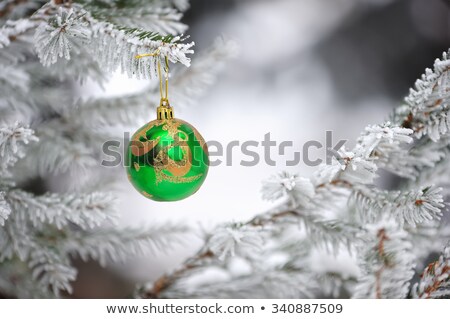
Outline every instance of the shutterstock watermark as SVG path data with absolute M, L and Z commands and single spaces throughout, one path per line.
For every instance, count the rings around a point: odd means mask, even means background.
M 295 146 L 293 141 L 277 141 L 272 139 L 270 133 L 266 133 L 260 141 L 254 140 L 247 140 L 243 141 L 235 140 L 224 143 L 213 140 L 206 142 L 209 154 L 209 166 L 213 167 L 222 165 L 231 166 L 238 164 L 245 167 L 252 167 L 263 163 L 269 166 L 297 166 L 302 163 L 308 166 L 314 167 L 324 163 L 331 164 L 333 158 L 340 161 L 341 159 L 338 151 L 344 146 L 347 140 L 339 140 L 334 143 L 332 131 L 326 131 L 325 143 L 315 140 L 306 141 L 301 147 Z M 158 157 L 159 162 L 169 161 L 168 151 L 172 149 L 183 154 L 189 152 L 189 156 L 179 157 L 189 161 L 192 166 L 201 165 L 204 159 L 196 149 L 200 150 L 204 147 L 200 145 L 193 146 L 185 139 L 181 140 L 176 135 L 172 141 L 151 141 L 139 140 L 131 143 L 129 156 L 148 157 Z M 103 159 L 101 164 L 106 167 L 127 166 L 131 161 L 124 161 L 130 141 L 130 133 L 126 132 L 123 140 L 108 140 L 102 146 Z M 237 154 L 246 158 L 235 162 L 234 158 Z M 321 151 L 323 156 L 316 156 Z M 274 151 L 277 156 L 273 159 Z

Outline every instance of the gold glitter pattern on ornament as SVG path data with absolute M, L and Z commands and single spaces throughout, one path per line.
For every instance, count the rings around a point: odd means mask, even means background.
M 154 196 L 144 191 L 142 191 L 141 194 L 146 197 L 150 199 Z

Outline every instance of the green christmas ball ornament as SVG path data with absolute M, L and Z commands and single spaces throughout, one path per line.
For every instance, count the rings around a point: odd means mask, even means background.
M 207 176 L 209 165 L 209 160 L 207 146 L 202 136 L 193 126 L 186 122 L 173 117 L 173 110 L 167 102 L 163 100 L 157 111 L 157 119 L 148 123 L 139 129 L 133 136 L 128 146 L 126 160 L 128 178 L 134 187 L 144 196 L 155 201 L 175 201 L 184 199 L 192 195 L 200 188 Z

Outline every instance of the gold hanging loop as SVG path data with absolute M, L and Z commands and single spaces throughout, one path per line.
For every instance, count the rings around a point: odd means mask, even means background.
M 135 56 L 136 59 L 140 59 L 146 57 L 157 57 L 157 69 L 160 85 L 160 104 L 157 110 L 157 116 L 159 120 L 168 119 L 173 119 L 173 110 L 170 105 L 168 97 L 169 87 L 169 60 L 167 56 L 164 57 L 165 63 L 165 71 L 164 80 L 162 74 L 161 65 L 160 48 L 153 53 L 140 54 Z

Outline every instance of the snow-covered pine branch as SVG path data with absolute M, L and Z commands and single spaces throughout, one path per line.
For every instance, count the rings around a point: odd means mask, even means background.
M 282 172 L 274 176 L 264 182 L 262 189 L 262 193 L 263 199 L 273 201 L 282 198 L 286 199 L 293 209 L 301 207 L 307 207 L 309 203 L 315 194 L 315 190 L 314 186 L 310 180 L 306 178 L 300 177 L 296 174 L 291 174 L 287 172 Z
M 90 258 L 96 260 L 103 265 L 112 262 L 124 261 L 131 256 L 140 255 L 150 252 L 154 253 L 170 249 L 173 245 L 181 243 L 181 238 L 189 232 L 189 228 L 182 225 L 165 225 L 127 229 L 111 228 L 114 224 L 114 201 L 111 194 L 105 193 L 79 194 L 51 194 L 39 196 L 32 195 L 20 190 L 13 190 L 2 195 L 7 203 L 11 208 L 12 213 L 4 226 L 0 228 L 0 262 L 26 262 L 32 274 L 32 279 L 45 296 L 50 288 L 52 294 L 58 296 L 61 290 L 71 292 L 70 282 L 76 279 L 76 269 L 71 265 L 70 256 L 79 256 L 85 260 Z M 15 261 L 14 256 L 18 257 L 19 261 Z
M 0 260 L 10 259 L 15 255 L 19 256 L 22 260 L 27 258 L 36 243 L 45 240 L 46 235 L 50 237 L 53 229 L 59 234 L 69 227 L 76 226 L 82 229 L 88 229 L 96 227 L 103 224 L 107 221 L 111 221 L 114 216 L 113 201 L 110 194 L 106 193 L 80 194 L 76 195 L 72 194 L 50 194 L 38 196 L 33 195 L 20 190 L 11 190 L 4 193 L 4 198 L 12 212 L 0 231 L 4 240 L 1 244 L 3 249 L 0 252 Z M 46 228 L 50 233 L 43 234 Z
M 27 41 L 29 39 L 26 37 L 22 38 L 28 31 L 36 27 L 37 23 L 28 19 L 21 19 L 13 21 L 8 20 L 0 29 L 0 49 L 3 49 L 9 46 L 13 43 L 18 39 Z M 4 56 L 1 57 L 4 58 Z
M 441 218 L 443 214 L 444 202 L 442 194 L 442 188 L 432 187 L 425 187 L 418 190 L 404 191 L 386 191 L 380 190 L 374 187 L 359 187 L 355 188 L 350 199 L 355 205 L 359 216 L 366 222 L 376 222 L 386 216 L 390 216 L 395 219 L 401 225 L 407 223 L 412 226 L 437 219 Z
M 148 78 L 150 69 L 155 74 L 156 60 L 166 55 L 170 61 L 189 65 L 193 43 L 184 43 L 184 38 L 176 35 L 186 29 L 179 21 L 182 11 L 188 8 L 187 0 L 149 1 L 132 0 L 121 3 L 107 0 L 94 2 L 118 6 L 108 12 L 97 7 L 97 12 L 84 1 L 50 1 L 42 7 L 43 2 L 6 0 L 0 3 L 0 66 L 2 70 L 0 77 L 0 117 L 5 122 L 20 120 L 32 123 L 40 142 L 33 143 L 26 149 L 30 156 L 23 156 L 25 143 L 37 140 L 32 130 L 20 125 L 2 128 L 0 139 L 0 165 L 11 171 L 11 179 L 17 186 L 0 179 L 0 292 L 19 297 L 55 297 L 63 291 L 71 292 L 71 283 L 76 277 L 76 270 L 71 263 L 73 256 L 98 260 L 101 264 L 125 260 L 132 255 L 165 251 L 181 241 L 189 231 L 187 227 L 169 224 L 146 227 L 119 229 L 114 226 L 114 199 L 109 193 L 53 193 L 35 194 L 20 188 L 39 176 L 45 180 L 49 174 L 62 174 L 89 170 L 98 164 L 98 149 L 106 135 L 99 134 L 98 126 L 92 121 L 91 125 L 85 119 L 102 118 L 108 107 L 115 106 L 123 112 L 128 112 L 130 105 L 139 100 L 147 107 L 148 91 L 132 102 L 126 99 L 119 103 L 115 100 L 89 101 L 84 113 L 69 99 L 72 80 L 89 78 L 102 83 L 106 73 L 120 68 L 130 75 Z M 222 56 L 228 54 L 225 47 L 222 55 L 211 52 L 209 63 L 217 62 L 208 74 L 216 74 Z M 178 74 L 192 85 L 192 78 L 202 71 L 190 75 L 181 71 L 173 74 L 175 87 Z M 136 54 L 158 52 L 161 56 L 139 60 L 134 59 Z M 111 130 L 115 114 L 102 122 L 104 128 Z M 128 113 L 128 124 L 135 126 L 138 120 Z M 137 14 L 141 15 L 137 20 L 130 19 Z M 202 61 L 198 61 L 197 66 L 202 68 Z M 31 9 L 39 9 L 33 15 Z M 48 67 L 43 69 L 41 62 Z
M 356 241 L 355 234 L 362 229 L 342 221 L 334 219 L 326 218 L 320 214 L 320 206 L 323 205 L 323 201 L 317 198 L 316 189 L 313 184 L 309 179 L 303 178 L 295 174 L 293 175 L 286 172 L 281 173 L 264 182 L 262 190 L 263 198 L 269 200 L 274 200 L 283 199 L 283 205 L 278 210 L 280 215 L 285 214 L 287 218 L 286 223 L 296 223 L 305 230 L 307 234 L 314 246 L 319 247 L 336 252 L 342 246 L 349 248 L 351 242 Z M 263 222 L 266 215 L 264 214 L 255 218 L 252 223 L 257 224 Z M 273 216 L 273 212 L 268 213 L 269 220 Z M 335 196 L 328 196 L 331 202 Z M 319 193 L 323 185 L 318 186 Z M 279 218 L 278 222 L 282 222 L 283 218 Z M 324 194 L 320 194 L 320 197 Z
M 421 276 L 420 282 L 415 284 L 412 290 L 412 294 L 414 298 L 449 298 L 450 294 L 450 241 L 445 248 L 444 251 L 437 261 L 432 263 L 427 266 Z
M 60 174 L 69 173 L 74 177 L 78 174 L 83 174 L 98 166 L 98 162 L 96 159 L 96 153 L 92 150 L 89 140 L 82 141 L 77 139 L 76 135 L 68 137 L 64 136 L 64 131 L 52 130 L 47 131 L 46 128 L 42 128 L 39 137 L 41 141 L 30 150 L 39 158 L 25 158 L 20 164 L 21 167 L 28 167 L 29 172 L 43 176 L 50 174 L 56 175 Z M 51 132 L 54 134 L 46 134 Z
M 405 298 L 409 290 L 409 282 L 414 274 L 414 260 L 415 256 L 412 253 L 412 246 L 407 237 L 407 232 L 400 228 L 395 221 L 385 219 L 379 223 L 368 226 L 368 233 L 367 238 L 370 240 L 362 246 L 359 253 L 362 272 L 354 291 L 353 298 Z
M 32 273 L 33 280 L 37 282 L 42 291 L 50 289 L 54 296 L 59 297 L 61 292 L 64 291 L 70 293 L 72 292 L 71 282 L 76 279 L 77 271 L 71 264 L 69 256 L 62 254 L 55 249 L 51 249 L 40 247 L 35 247 L 35 249 L 31 252 L 28 265 Z
M 51 1 L 34 14 L 34 19 L 42 21 L 36 31 L 35 36 L 35 44 L 38 55 L 43 65 L 48 66 L 55 64 L 59 59 L 64 58 L 69 61 L 72 55 L 79 54 L 83 51 L 92 56 L 106 72 L 113 72 L 119 67 L 130 76 L 135 76 L 139 78 L 149 78 L 151 69 L 156 74 L 155 61 L 161 57 L 167 57 L 173 63 L 179 62 L 186 65 L 190 65 L 190 59 L 185 55 L 193 53 L 192 49 L 193 43 L 181 43 L 184 39 L 176 35 L 162 35 L 156 32 L 133 27 L 121 26 L 95 17 L 81 5 L 76 3 L 64 5 L 58 5 Z M 158 57 L 145 59 L 134 59 L 137 54 L 160 52 Z
M 69 109 L 63 115 L 64 118 L 71 119 L 71 121 L 87 128 L 96 128 L 106 126 L 112 127 L 117 126 L 126 127 L 132 125 L 141 119 L 147 119 L 151 109 L 157 106 L 159 102 L 159 89 L 155 87 L 150 87 L 141 92 L 115 98 L 109 98 L 91 99 L 84 101 L 78 101 L 75 107 Z M 203 94 L 206 89 L 215 83 L 216 76 L 223 68 L 225 61 L 235 56 L 236 46 L 233 41 L 225 41 L 219 38 L 212 46 L 203 52 L 194 60 L 189 68 L 175 70 L 171 84 L 171 103 L 177 107 L 190 105 Z
M 246 298 L 252 297 L 253 298 L 312 298 L 317 287 L 311 279 L 311 274 L 291 269 L 274 269 L 272 270 L 263 270 L 247 275 L 233 277 L 225 273 L 219 271 L 199 274 L 203 277 L 193 275 L 191 278 L 186 278 L 181 280 L 173 287 L 159 296 L 163 298 Z M 206 282 L 209 278 L 210 283 Z
M 397 121 L 402 121 L 402 125 L 413 129 L 417 137 L 429 136 L 431 140 L 437 141 L 443 136 L 447 135 L 450 127 L 448 114 L 449 110 L 449 105 L 450 91 L 448 90 L 450 79 L 450 67 L 449 52 L 444 52 L 442 58 L 436 60 L 432 69 L 426 69 L 424 74 L 416 83 L 414 88 L 410 90 L 410 94 L 405 99 L 407 105 L 396 110 L 394 117 Z
M 39 228 L 43 224 L 55 225 L 57 229 L 62 229 L 70 224 L 76 225 L 82 229 L 92 229 L 112 221 L 116 218 L 114 207 L 116 202 L 114 196 L 109 193 L 92 193 L 84 195 L 70 194 L 62 196 L 56 193 L 39 196 L 35 196 L 20 190 L 13 190 L 7 193 L 7 200 L 12 209 L 24 218 L 28 219 L 34 227 Z
M 63 239 L 60 244 L 63 250 L 72 255 L 80 256 L 83 260 L 87 260 L 91 258 L 98 261 L 103 266 L 112 262 L 124 262 L 131 256 L 139 256 L 158 253 L 162 253 L 172 248 L 176 245 L 182 245 L 183 241 L 191 230 L 186 225 L 168 224 L 145 226 L 137 228 L 105 228 L 84 232 L 70 232 L 66 239 Z
M 262 234 L 265 230 L 260 227 L 253 227 L 248 225 L 230 224 L 221 226 L 215 229 L 208 241 L 207 246 L 212 253 L 217 256 L 219 260 L 224 260 L 229 257 L 233 257 L 237 254 L 241 256 L 246 256 L 249 254 L 256 254 L 261 250 L 264 243 L 264 239 Z
M 5 221 L 8 217 L 11 212 L 11 208 L 5 198 L 5 193 L 4 191 L 0 191 L 0 226 L 4 226 Z
M 100 20 L 108 21 L 114 24 L 134 28 L 141 28 L 151 30 L 159 33 L 163 35 L 172 34 L 182 34 L 187 30 L 187 26 L 180 22 L 182 14 L 178 9 L 173 7 L 168 3 L 153 1 L 128 1 L 125 3 L 110 1 L 100 1 L 82 0 L 77 2 L 83 4 L 84 8 L 90 12 L 95 17 Z
M 25 157 L 25 152 L 24 145 L 38 140 L 36 136 L 34 135 L 34 131 L 28 127 L 18 122 L 16 122 L 13 126 L 9 127 L 0 127 L 0 175 L 6 174 L 7 168 L 15 164 L 19 158 Z
M 323 186 L 327 184 L 331 184 L 349 186 L 360 184 L 365 185 L 372 184 L 377 176 L 376 173 L 379 167 L 383 167 L 385 163 L 393 153 L 398 152 L 404 145 L 412 142 L 411 135 L 414 131 L 394 125 L 389 122 L 379 125 L 369 125 L 360 136 L 354 149 L 348 152 L 344 148 L 338 151 L 332 159 L 331 165 L 323 165 L 315 172 L 313 181 L 316 186 Z

